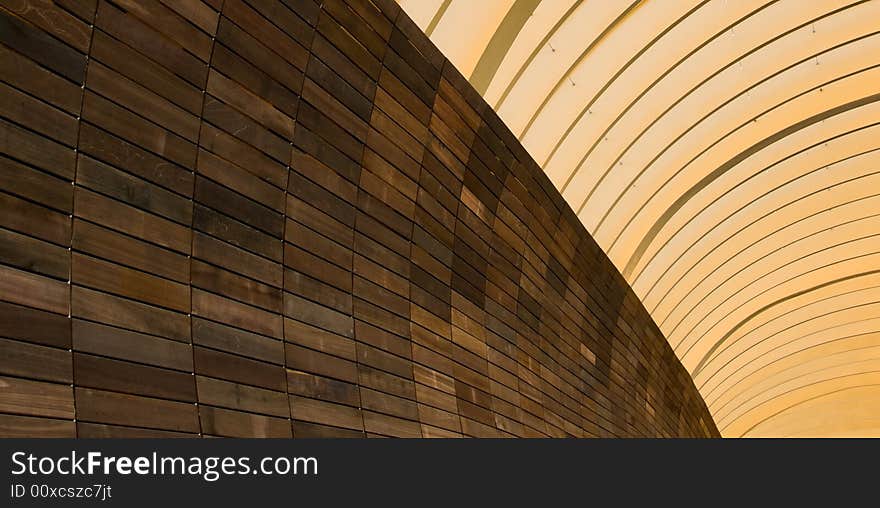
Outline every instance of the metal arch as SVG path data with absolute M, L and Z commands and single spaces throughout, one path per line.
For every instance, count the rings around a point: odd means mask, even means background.
M 743 380 L 756 373 L 761 369 L 774 363 L 807 349 L 824 345 L 865 335 L 880 334 L 880 326 L 875 330 L 848 335 L 840 336 L 834 339 L 821 343 L 778 357 L 770 362 L 760 366 L 755 370 L 750 372 L 742 377 Z M 851 325 L 855 323 L 870 321 L 877 318 L 870 318 L 859 320 L 851 321 L 812 332 L 811 335 L 820 333 Z M 743 363 L 711 390 L 705 393 L 707 398 L 710 395 L 728 379 L 734 374 L 746 367 L 753 364 L 747 363 Z M 737 383 L 733 383 L 716 396 L 711 402 L 707 400 L 707 405 L 713 405 L 731 390 L 739 385 Z M 792 343 L 792 341 L 778 345 L 769 351 L 774 351 Z M 766 356 L 769 352 L 762 355 L 758 357 Z
M 665 147 L 638 172 L 620 193 L 603 215 L 596 227 L 597 232 L 609 215 L 627 192 L 631 190 L 638 178 L 679 141 L 687 136 L 699 125 L 727 105 L 748 94 L 753 90 L 792 69 L 816 58 L 836 50 L 880 34 L 879 30 L 872 33 L 857 37 L 807 57 L 786 67 L 770 75 L 738 93 L 706 114 L 685 130 Z M 618 231 L 608 248 L 610 252 L 617 244 L 623 233 L 636 217 L 657 195 L 672 179 L 704 154 L 747 125 L 787 104 L 806 96 L 816 91 L 877 68 L 880 64 L 875 64 L 819 84 L 761 111 L 726 133 L 717 137 L 714 142 L 694 156 L 674 173 L 669 176 L 664 183 L 658 186 L 654 191 L 630 217 L 625 226 Z M 631 261 L 632 266 L 630 274 L 636 279 L 638 276 L 634 271 L 639 260 Z M 650 231 L 657 229 L 658 234 L 665 223 L 658 228 L 653 226 Z M 623 154 L 614 161 L 618 162 Z
M 784 245 L 778 247 L 772 251 L 763 255 L 745 267 L 739 270 L 723 281 L 719 286 L 723 284 L 748 268 L 755 265 L 776 253 L 791 246 L 796 243 L 833 229 L 840 226 L 858 222 L 866 219 L 880 216 L 880 213 L 866 216 L 863 216 L 816 231 L 812 231 L 808 235 L 800 237 Z M 697 306 L 705 300 L 705 296 L 696 304 Z M 868 198 L 861 198 L 858 200 L 853 200 L 854 203 Z M 800 261 L 803 257 L 794 260 L 793 262 Z M 880 195 L 876 193 L 874 196 Z
M 726 237 L 724 241 L 716 243 L 709 251 L 693 263 L 686 273 L 686 275 L 727 242 L 756 223 L 772 216 L 781 210 L 795 205 L 804 200 L 861 179 L 877 175 L 880 171 L 875 171 L 837 182 L 825 187 L 819 188 L 766 212 Z M 755 198 L 722 219 L 725 220 L 749 207 L 757 200 L 765 197 L 786 185 L 793 183 L 802 178 L 829 167 L 839 165 L 860 157 L 880 151 L 880 147 L 856 153 L 806 173 L 795 179 L 787 181 Z M 678 301 L 659 322 L 660 327 L 664 327 L 674 313 L 693 292 L 696 285 L 682 295 Z M 700 304 L 709 296 L 705 294 L 695 305 L 693 309 L 689 310 L 681 317 L 676 325 L 667 333 L 671 334 L 675 332 L 682 321 Z M 713 274 L 716 270 L 735 258 L 741 251 L 726 258 L 723 262 L 718 264 L 709 274 Z M 771 232 L 758 240 L 759 242 L 780 231 L 791 224 L 786 225 Z M 676 262 L 690 250 L 689 249 L 676 258 Z M 811 217 L 824 212 L 816 212 L 807 217 Z M 667 293 L 671 292 L 676 286 L 672 285 Z M 875 196 L 874 194 L 859 199 L 865 199 Z M 651 312 L 657 311 L 656 306 Z M 746 247 L 748 247 L 758 242 L 754 242 Z M 678 280 L 685 280 L 683 276 Z M 710 231 L 714 231 L 714 226 Z
M 711 74 L 683 94 L 650 122 L 620 153 L 626 153 L 645 133 L 674 107 L 713 78 L 742 59 L 781 39 L 790 34 L 819 21 L 866 2 L 870 0 L 861 0 L 841 8 L 822 14 L 770 39 L 743 53 L 735 60 L 733 60 L 718 68 Z M 572 176 L 581 169 L 589 155 L 607 134 L 638 101 L 637 98 L 622 112 L 609 125 L 587 152 L 573 168 L 575 168 Z M 576 213 L 580 213 L 600 182 L 606 178 L 610 170 L 616 165 L 620 158 L 619 155 L 601 175 L 596 184 L 578 206 L 572 206 Z M 730 27 L 724 32 L 720 32 L 716 38 L 729 32 L 731 28 L 758 14 L 776 2 L 771 3 L 758 9 L 746 16 Z M 664 76 L 655 81 L 639 98 L 643 96 L 666 76 L 668 71 Z M 677 63 L 676 67 L 699 51 L 695 50 Z M 560 190 L 565 191 L 572 178 Z M 706 41 L 706 45 L 711 42 L 714 38 Z M 675 68 L 669 68 L 670 72 Z
M 808 402 L 830 395 L 854 389 L 867 387 L 880 386 L 880 383 L 867 383 L 869 384 L 856 385 L 820 394 L 816 396 L 801 400 L 794 404 L 788 406 L 761 420 L 742 433 L 739 437 L 743 437 L 754 429 L 759 425 L 771 419 L 788 410 Z M 854 375 L 861 375 L 867 373 L 860 373 Z
M 652 233 L 656 234 L 658 230 L 657 224 L 661 224 L 666 221 L 689 199 L 697 192 L 709 184 L 738 163 L 767 146 L 799 130 L 833 116 L 858 107 L 875 102 L 880 101 L 880 92 L 851 102 L 823 112 L 793 125 L 787 129 L 776 133 L 755 144 L 721 166 L 709 173 L 689 189 L 678 199 L 668 207 L 661 218 L 655 222 L 655 226 L 643 238 L 637 250 L 632 256 L 626 266 L 630 268 L 623 271 L 629 276 L 631 268 L 653 238 Z
M 724 241 L 716 244 L 703 256 L 694 263 L 689 271 L 715 252 L 725 243 L 756 223 L 772 216 L 781 210 L 792 206 L 801 201 L 861 179 L 877 175 L 880 171 L 870 172 L 833 183 L 824 187 L 815 189 L 808 193 L 795 199 L 787 201 L 773 209 L 767 211 L 762 215 L 726 237 Z M 805 176 L 809 176 L 817 171 L 836 165 L 842 164 L 857 158 L 880 151 L 879 147 L 853 154 L 804 174 L 799 178 L 794 179 L 764 193 L 756 199 L 765 197 L 785 185 L 795 182 Z M 660 320 L 660 326 L 664 327 L 672 314 L 676 310 L 683 300 L 690 296 L 690 291 L 683 295 L 681 300 L 670 311 L 664 319 Z M 752 204 L 754 200 L 745 204 L 730 214 L 723 218 L 724 220 L 745 209 Z M 718 265 L 719 267 L 734 259 L 735 255 L 727 258 L 725 262 Z M 784 226 L 759 239 L 759 241 L 784 228 Z M 675 332 L 678 325 L 667 333 Z M 717 225 L 709 230 L 714 231 Z M 815 212 L 812 216 L 823 212 Z M 656 313 L 656 308 L 651 311 Z M 682 320 L 686 318 L 686 313 Z M 872 196 L 863 196 L 867 198 Z
M 539 43 L 535 47 L 528 58 L 520 65 L 517 71 L 512 79 L 493 106 L 493 109 L 498 110 L 503 104 L 510 92 L 518 82 L 522 75 L 543 47 L 548 43 L 550 39 L 569 18 L 580 6 L 584 0 L 577 0 L 555 24 Z
M 831 285 L 871 274 L 880 273 L 880 269 L 848 275 L 807 288 L 765 305 L 753 312 L 734 327 L 718 340 L 714 344 L 698 363 L 692 374 L 693 377 L 698 376 L 700 372 L 711 360 L 712 355 L 733 333 L 747 322 L 756 316 L 775 306 L 803 295 Z M 823 266 L 798 275 L 798 277 L 810 272 L 846 261 L 875 254 L 871 253 L 836 261 Z
M 755 177 L 775 167 L 809 151 L 833 141 L 843 139 L 857 133 L 880 126 L 880 122 L 876 122 L 829 137 L 805 147 L 780 159 L 772 164 L 761 169 L 739 183 L 729 191 L 724 192 L 721 197 L 725 196 L 730 192 Z M 650 295 L 656 287 L 666 276 L 671 268 L 677 264 L 690 250 L 693 244 L 679 254 L 673 262 L 668 265 L 664 271 L 659 274 L 653 284 L 645 291 L 645 295 Z M 805 176 L 823 168 L 843 162 L 851 158 L 858 157 L 879 149 L 880 145 L 876 147 L 849 155 L 845 158 L 834 161 L 803 174 Z M 689 225 L 699 216 L 707 211 L 708 205 L 699 210 L 680 228 L 670 235 L 668 241 L 664 243 L 663 248 L 685 227 Z M 724 242 L 720 242 L 688 268 L 682 276 L 686 276 L 694 267 L 717 249 Z M 657 304 L 651 308 L 652 312 L 665 300 L 672 288 L 670 287 L 658 300 Z M 751 205 L 751 200 L 722 219 L 725 219 Z M 705 233 L 707 234 L 715 229 L 717 223 Z M 779 210 L 774 209 L 771 213 Z M 763 197 L 766 193 L 758 197 Z M 761 217 L 766 217 L 769 213 Z M 742 230 L 738 230 L 735 234 Z
M 573 71 L 583 60 L 590 51 L 595 47 L 615 28 L 637 8 L 642 4 L 644 0 L 635 0 L 620 14 L 585 48 L 577 59 L 569 66 L 568 70 L 564 73 L 546 96 L 524 127 L 518 137 L 522 139 L 528 132 L 537 117 L 549 101 L 552 96 L 556 93 Z
M 734 355 L 722 365 L 714 370 L 701 384 L 699 388 L 704 388 L 715 375 L 730 364 L 742 354 L 778 336 L 785 338 L 785 334 L 817 319 L 872 305 L 879 302 L 871 302 L 867 303 L 838 308 L 815 317 L 803 320 L 785 327 L 752 343 L 740 353 Z M 875 285 L 832 294 L 796 307 L 790 312 L 796 312 L 816 304 L 879 287 Z M 760 327 L 781 319 L 785 315 L 777 315 L 749 331 L 744 336 Z M 835 326 L 809 332 L 805 336 L 838 327 Z M 780 343 L 775 349 L 789 343 L 790 341 Z M 823 284 L 820 289 L 832 286 L 833 284 Z M 757 353 L 757 359 L 767 353 Z M 847 280 L 853 280 L 859 277 L 851 277 Z M 843 280 L 834 282 L 847 282 Z M 877 275 L 873 273 L 867 275 Z
M 838 259 L 834 262 L 819 266 L 798 274 L 790 278 L 778 283 L 755 295 L 750 302 L 770 291 L 791 281 L 822 269 L 827 268 L 846 261 L 850 261 L 871 255 L 880 254 L 880 252 L 870 252 L 847 258 Z M 782 270 L 815 254 L 834 249 L 853 242 L 858 242 L 878 236 L 876 233 L 868 236 L 848 240 L 840 244 L 833 245 L 805 255 L 776 268 L 761 277 L 765 277 L 775 272 Z M 707 312 L 688 331 L 674 349 L 678 351 L 686 338 L 690 337 L 694 330 L 714 313 L 735 296 L 742 292 L 744 288 L 740 288 Z M 707 330 L 714 329 L 720 322 L 729 317 L 746 305 L 748 301 L 738 305 L 719 318 L 709 326 Z M 705 333 L 695 339 L 691 345 L 682 353 L 682 357 L 687 356 L 693 348 L 697 344 L 705 337 Z M 696 370 L 692 375 L 698 375 Z
M 833 377 L 820 379 L 814 382 L 804 384 L 786 391 L 777 396 L 771 397 L 748 408 L 745 411 L 734 417 L 728 417 L 732 412 L 718 419 L 719 427 L 726 428 L 753 410 L 761 406 L 772 402 L 780 397 L 804 388 L 817 385 L 830 380 L 857 376 L 870 373 L 880 372 L 880 368 L 879 370 L 860 371 Z M 866 360 L 846 363 L 840 366 L 841 367 L 850 364 L 864 363 L 872 361 L 880 361 L 880 357 L 876 359 Z M 824 369 L 814 372 L 817 373 L 835 368 L 830 366 L 828 369 Z M 792 379 L 791 382 L 799 377 L 803 377 L 810 374 L 806 374 Z M 734 411 L 742 406 L 739 406 L 732 411 Z
M 679 25 L 682 21 L 707 4 L 711 0 L 703 0 L 698 4 L 679 18 L 668 27 L 657 35 L 619 69 L 581 110 L 559 138 L 549 153 L 541 163 L 542 167 L 546 166 L 548 162 L 552 159 L 560 147 L 598 98 L 635 62 L 659 40 Z M 672 67 L 667 70 L 657 81 L 663 78 L 669 72 L 684 60 L 683 58 Z M 712 38 L 703 43 L 707 44 Z M 563 185 L 560 190 L 564 189 L 565 185 Z
M 786 367 L 770 375 L 761 381 L 766 381 L 775 380 L 776 376 L 783 379 L 761 390 L 746 398 L 722 414 L 723 410 L 733 402 L 735 398 L 730 399 L 716 410 L 715 414 L 719 422 L 723 421 L 732 415 L 739 409 L 748 403 L 783 384 L 792 382 L 800 378 L 827 370 L 838 369 L 853 364 L 868 361 L 880 361 L 880 354 L 874 358 L 864 359 L 855 361 L 832 364 L 825 368 L 797 375 L 793 377 L 785 377 L 785 373 L 804 365 L 805 364 L 797 364 Z M 838 350 L 833 352 L 826 356 L 810 360 L 810 362 L 828 359 L 860 351 L 874 349 L 880 349 L 880 344 L 872 344 L 855 348 Z M 802 352 L 808 351 L 813 348 L 808 348 L 800 351 Z
M 559 187 L 560 192 L 564 192 L 568 187 L 578 170 L 584 163 L 587 158 L 601 141 L 607 135 L 611 128 L 655 86 L 680 65 L 707 45 L 729 31 L 729 30 L 762 11 L 768 8 L 780 0 L 773 0 L 750 12 L 708 39 L 695 48 L 668 68 L 636 97 L 629 103 L 597 138 L 587 150 L 578 163 L 572 166 L 573 169 L 565 181 Z M 579 209 L 574 211 L 579 214 Z

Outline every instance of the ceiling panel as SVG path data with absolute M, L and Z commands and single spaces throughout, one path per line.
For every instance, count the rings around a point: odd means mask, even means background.
M 701 0 L 486 0 L 402 0 L 401 5 L 480 91 L 542 167 L 642 300 L 693 377 L 725 436 L 880 436 L 880 264 L 880 22 L 880 0 Z

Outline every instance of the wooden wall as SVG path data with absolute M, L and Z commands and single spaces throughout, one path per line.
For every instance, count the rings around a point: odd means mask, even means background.
M 690 378 L 641 304 L 541 171 L 490 108 L 392 1 L 324 0 L 8 0 L 0 6 L 0 375 L 0 436 L 261 436 L 284 437 L 443 436 L 717 436 L 717 430 Z

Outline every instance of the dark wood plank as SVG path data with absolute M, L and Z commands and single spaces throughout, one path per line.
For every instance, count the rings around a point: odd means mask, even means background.
M 199 426 L 197 408 L 194 404 L 105 391 L 87 388 L 76 388 L 77 412 L 77 419 L 86 422 L 103 423 L 160 429 L 182 432 L 198 432 Z
M 10 413 L 33 416 L 40 416 L 71 419 L 74 417 L 74 407 L 73 390 L 69 384 L 58 384 L 11 377 L 0 376 L 0 413 Z

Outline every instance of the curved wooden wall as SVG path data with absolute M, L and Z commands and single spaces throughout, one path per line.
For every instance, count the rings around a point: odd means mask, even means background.
M 691 380 L 636 297 L 539 168 L 495 114 L 393 2 L 289 0 L 147 0 L 83 1 L 15 0 L 2 5 L 0 227 L 0 434 L 7 436 L 157 436 L 180 435 L 263 436 L 717 436 L 717 430 Z

